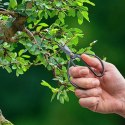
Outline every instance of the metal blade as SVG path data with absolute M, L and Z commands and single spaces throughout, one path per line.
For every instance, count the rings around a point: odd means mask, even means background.
M 71 56 L 73 54 L 69 48 L 68 46 L 64 45 L 59 45 L 60 49 L 64 52 L 69 56 Z

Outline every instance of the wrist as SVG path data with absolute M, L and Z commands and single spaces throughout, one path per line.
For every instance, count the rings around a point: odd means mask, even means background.
M 123 101 L 120 101 L 120 103 L 118 107 L 119 107 L 116 113 L 117 114 L 125 118 L 125 100 L 121 100 Z

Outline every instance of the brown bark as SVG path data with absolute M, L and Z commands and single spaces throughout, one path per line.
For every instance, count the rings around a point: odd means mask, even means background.
M 5 26 L 5 21 L 3 24 L 1 23 L 0 32 L 0 34 L 3 34 L 2 38 L 1 36 L 0 39 L 1 40 L 8 42 L 14 42 L 15 40 L 13 38 L 17 32 L 18 31 L 23 31 L 25 28 L 25 23 L 27 19 L 27 17 L 25 16 L 23 16 L 15 12 L 8 11 L 6 10 L 1 10 L 0 8 L 0 14 L 7 15 L 11 16 L 11 18 L 15 18 L 16 19 L 12 22 L 12 26 L 8 28 L 8 27 Z M 1 20 L 0 23 L 1 22 L 2 22 Z

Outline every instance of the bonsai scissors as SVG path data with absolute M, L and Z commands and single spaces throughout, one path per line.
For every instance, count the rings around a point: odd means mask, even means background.
M 82 59 L 81 60 L 81 56 L 78 54 L 74 54 L 69 48 L 69 47 L 64 44 L 65 45 L 61 44 L 63 45 L 60 44 L 58 45 L 61 50 L 67 55 L 70 57 L 69 61 L 68 62 L 67 73 L 69 82 L 75 87 L 80 88 L 78 86 L 71 82 L 70 77 L 69 70 L 70 66 L 77 66 L 74 61 L 79 58 L 84 64 L 84 65 L 88 67 L 91 72 L 97 77 L 102 77 L 104 74 L 104 65 L 101 59 L 97 56 L 93 54 L 84 53 L 95 58 L 99 60 L 100 63 L 102 68 L 100 69 L 103 69 L 99 72 L 100 71 L 96 71 L 88 64 Z

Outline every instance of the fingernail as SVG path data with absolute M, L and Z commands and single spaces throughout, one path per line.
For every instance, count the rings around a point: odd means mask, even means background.
M 82 54 L 82 56 L 86 57 L 90 57 L 90 56 L 86 54 Z

